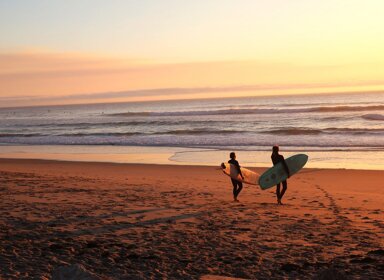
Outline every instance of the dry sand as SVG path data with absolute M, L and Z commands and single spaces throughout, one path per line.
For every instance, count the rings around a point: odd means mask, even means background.
M 284 206 L 277 206 L 273 190 L 261 191 L 258 187 L 246 185 L 239 197 L 240 203 L 233 203 L 230 179 L 213 167 L 87 163 L 1 159 L 0 164 L 0 279 L 49 279 L 61 267 L 76 265 L 103 279 L 229 279 L 223 277 L 233 277 L 249 279 L 333 279 L 382 279 L 384 272 L 384 211 L 383 207 L 384 171 L 306 169 L 289 179 L 288 191 L 283 199 Z M 266 168 L 257 168 L 258 173 Z

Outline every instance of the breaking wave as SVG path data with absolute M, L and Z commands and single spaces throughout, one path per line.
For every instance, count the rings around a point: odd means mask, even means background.
M 305 108 L 283 109 L 266 108 L 238 109 L 207 110 L 187 111 L 159 112 L 130 112 L 110 114 L 110 116 L 122 116 L 126 117 L 149 116 L 189 116 L 228 115 L 251 114 L 279 114 L 302 113 L 318 113 L 341 112 L 348 112 L 371 111 L 384 110 L 384 105 L 370 105 L 368 106 L 329 106 L 311 107 Z
M 380 114 L 365 114 L 367 115 L 363 115 L 362 118 L 369 120 L 375 120 L 384 121 L 384 115 Z
M 325 134 L 337 134 L 344 135 L 342 134 L 357 135 L 380 134 L 384 134 L 384 128 L 382 129 L 373 129 L 351 128 L 329 128 L 321 129 L 301 128 L 283 128 L 279 129 L 270 130 L 262 132 L 262 133 L 279 135 L 316 135 L 324 133 Z

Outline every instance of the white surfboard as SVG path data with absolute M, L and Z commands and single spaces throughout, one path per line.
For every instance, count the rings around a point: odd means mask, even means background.
M 238 181 L 248 184 L 255 185 L 259 185 L 259 179 L 260 175 L 257 173 L 248 169 L 241 167 L 240 167 L 242 175 L 243 175 L 244 179 L 241 178 L 240 174 L 239 174 L 236 166 L 232 164 L 228 163 L 222 163 L 221 166 L 223 173 L 232 178 Z

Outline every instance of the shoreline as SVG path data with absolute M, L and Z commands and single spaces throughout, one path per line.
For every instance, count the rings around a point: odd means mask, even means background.
M 159 167 L 172 168 L 176 167 L 185 168 L 206 168 L 221 171 L 219 165 L 188 164 L 156 163 L 137 163 L 125 162 L 89 161 L 85 161 L 53 159 L 29 158 L 12 158 L 0 157 L 0 164 L 38 164 L 36 163 L 45 164 L 53 163 L 56 164 L 67 164 L 71 165 L 75 164 L 86 165 L 99 165 L 112 166 L 110 167 L 117 166 L 127 167 L 130 166 L 139 166 L 144 168 Z M 360 169 L 338 168 L 329 168 L 303 167 L 297 174 L 310 172 L 323 171 L 340 171 L 363 172 L 379 172 L 384 174 L 383 170 L 377 169 Z M 241 166 L 257 172 L 261 172 L 266 171 L 273 166 Z
M 147 164 L 199 166 L 219 166 L 221 162 L 226 162 L 232 149 L 225 150 L 221 150 L 210 148 L 155 147 L 149 146 L 103 146 L 53 145 L 49 146 L 41 145 L 0 145 L 0 158 L 33 159 L 86 162 L 95 162 L 128 163 L 133 164 L 138 163 Z M 358 151 L 307 151 L 304 149 L 300 149 L 292 151 L 282 149 L 281 153 L 287 158 L 295 154 L 304 153 L 310 156 L 306 168 L 327 169 L 375 170 L 384 170 L 384 151 L 368 151 L 364 150 Z M 263 150 L 239 150 L 233 149 L 237 153 L 240 164 L 244 167 L 271 167 L 270 152 Z

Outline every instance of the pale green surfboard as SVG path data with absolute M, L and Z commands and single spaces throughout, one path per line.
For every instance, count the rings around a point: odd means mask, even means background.
M 288 175 L 285 170 L 283 164 L 280 162 L 265 172 L 260 176 L 259 181 L 260 188 L 264 190 L 274 186 L 279 183 L 287 179 Z M 301 170 L 304 166 L 308 160 L 308 156 L 305 154 L 298 154 L 285 159 L 285 160 L 289 170 L 291 176 Z

